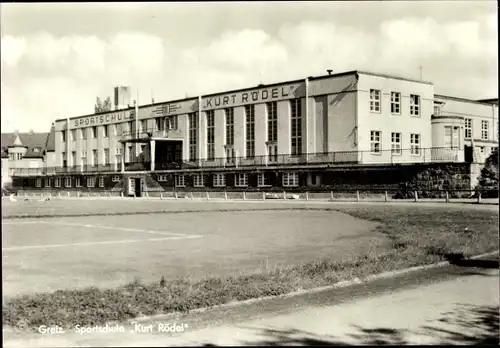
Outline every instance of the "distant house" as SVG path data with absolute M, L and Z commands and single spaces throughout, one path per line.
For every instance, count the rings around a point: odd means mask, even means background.
M 8 133 L 1 133 L 1 163 L 2 167 L 1 174 L 2 187 L 10 185 L 12 181 L 12 177 L 18 170 L 42 174 L 43 169 L 45 165 L 45 157 L 49 149 L 54 150 L 53 140 L 52 140 L 52 147 L 49 141 L 49 135 L 54 132 L 52 129 L 51 133 L 38 133 L 32 132 L 22 133 L 18 132 Z M 52 134 L 52 139 L 55 138 Z

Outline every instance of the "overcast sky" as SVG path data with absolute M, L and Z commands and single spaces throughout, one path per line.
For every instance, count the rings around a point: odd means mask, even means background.
M 497 66 L 497 2 L 476 0 L 468 2 L 452 1 L 295 2 L 209 3 L 145 3 L 0 4 L 1 18 L 1 131 L 49 131 L 52 120 L 92 113 L 96 96 L 112 96 L 112 87 L 119 85 L 128 85 L 139 89 L 139 104 L 151 103 L 151 93 L 157 102 L 254 85 L 325 74 L 327 68 L 336 72 L 357 69 L 396 74 L 413 78 L 419 78 L 419 66 L 423 65 L 423 78 L 434 82 L 436 93 L 472 98 L 498 97 Z

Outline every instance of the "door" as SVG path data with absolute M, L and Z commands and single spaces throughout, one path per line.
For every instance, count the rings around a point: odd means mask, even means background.
M 142 182 L 141 178 L 134 178 L 135 196 L 137 197 L 141 197 L 142 191 Z
M 135 179 L 133 178 L 128 178 L 129 183 L 128 184 L 128 190 L 127 195 L 129 196 L 133 196 L 135 192 Z

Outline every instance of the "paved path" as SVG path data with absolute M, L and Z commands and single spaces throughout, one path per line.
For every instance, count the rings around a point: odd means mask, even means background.
M 269 345 L 354 344 L 403 344 L 476 343 L 498 338 L 499 269 L 492 269 L 449 266 L 439 269 L 431 270 L 375 281 L 367 285 L 359 285 L 343 289 L 294 298 L 288 298 L 225 310 L 206 311 L 196 318 L 191 315 L 184 318 L 166 318 L 141 323 L 146 326 L 152 324 L 154 333 L 131 333 L 132 326 L 128 326 L 125 333 L 81 335 L 71 332 L 61 335 L 17 335 L 4 331 L 4 347 L 90 346 L 170 346 L 193 345 Z M 157 332 L 159 324 L 174 324 L 189 324 L 180 332 L 174 334 Z

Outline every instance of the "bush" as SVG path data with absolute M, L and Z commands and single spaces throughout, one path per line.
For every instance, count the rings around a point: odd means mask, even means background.
M 481 194 L 485 198 L 498 198 L 498 173 L 499 169 L 498 152 L 498 148 L 496 148 L 490 155 L 485 162 L 485 164 L 481 171 L 476 188 L 479 191 L 485 190 L 487 191 Z

